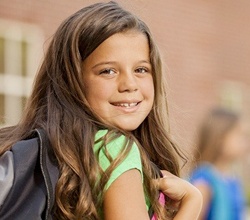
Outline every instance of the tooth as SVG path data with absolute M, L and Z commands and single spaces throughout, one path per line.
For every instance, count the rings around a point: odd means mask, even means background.
M 136 103 L 118 103 L 117 106 L 126 107 L 126 108 L 135 106 L 138 104 Z

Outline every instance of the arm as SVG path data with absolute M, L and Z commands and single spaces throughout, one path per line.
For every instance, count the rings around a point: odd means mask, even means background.
M 139 150 L 136 144 L 134 143 L 131 148 L 128 154 L 119 164 L 112 172 L 110 177 L 105 187 L 104 195 L 103 212 L 105 220 L 128 220 L 126 219 L 135 220 L 149 220 L 145 199 L 143 185 L 142 170 L 142 166 L 140 154 Z M 120 155 L 123 150 L 124 143 L 126 143 L 126 137 L 122 135 L 121 136 L 111 141 L 106 145 L 106 149 L 99 151 L 98 157 L 101 168 L 105 171 L 109 168 L 110 162 L 105 152 L 107 151 L 110 156 L 115 159 Z M 99 145 L 95 145 L 98 150 Z M 98 134 L 103 135 L 99 132 Z
M 149 220 L 148 211 L 147 213 L 143 188 L 141 174 L 137 169 L 132 169 L 127 171 L 120 176 L 114 181 L 106 192 L 104 196 L 104 219 L 107 220 L 139 220 L 137 219 L 144 220 Z
M 211 200 L 211 194 L 212 196 L 211 192 L 212 193 L 210 188 L 209 185 L 204 182 L 198 182 L 193 184 L 195 185 L 193 186 L 197 186 L 196 187 L 201 193 L 203 197 L 203 203 L 202 207 L 201 212 L 198 219 L 201 220 L 205 219 L 206 214 L 207 216 L 209 204 Z
M 164 177 L 159 180 L 159 189 L 167 196 L 173 200 L 178 204 L 178 209 L 177 213 L 174 218 L 174 220 L 197 220 L 201 210 L 202 206 L 202 196 L 200 191 L 190 183 L 189 182 L 178 177 L 166 171 L 162 171 Z

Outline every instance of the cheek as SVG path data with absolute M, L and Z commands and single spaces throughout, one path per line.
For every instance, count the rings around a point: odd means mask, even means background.
M 104 100 L 108 96 L 110 88 L 111 88 L 110 86 L 105 84 L 106 83 L 101 83 L 95 80 L 93 81 L 89 80 L 86 84 L 85 91 L 87 101 L 91 104 L 89 105 L 94 105 L 98 104 L 99 101 Z
M 153 107 L 155 96 L 155 91 L 153 83 L 152 83 L 151 87 L 151 91 L 150 94 L 151 92 L 151 97 L 152 105 Z
M 93 108 L 99 108 L 98 106 L 102 105 L 102 102 L 107 99 L 105 99 L 105 92 L 100 89 L 101 90 L 92 90 L 92 89 L 88 91 L 88 94 L 86 94 L 86 98 L 89 103 L 89 105 Z
M 153 101 L 154 97 L 155 90 L 154 88 L 153 79 L 150 79 L 148 80 L 142 84 L 143 90 L 146 95 Z
M 235 135 L 233 136 L 232 136 L 225 141 L 224 150 L 225 154 L 232 157 L 238 157 L 244 154 L 246 147 L 244 138 L 240 135 Z

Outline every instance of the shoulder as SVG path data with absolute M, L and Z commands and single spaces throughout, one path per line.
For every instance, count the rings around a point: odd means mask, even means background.
M 116 164 L 113 168 L 113 170 L 106 186 L 106 190 L 115 180 L 124 173 L 129 170 L 136 169 L 142 174 L 142 165 L 140 153 L 139 149 L 135 142 L 129 143 L 128 138 L 124 135 L 120 134 L 109 137 L 105 136 L 107 134 L 107 130 L 101 130 L 96 133 L 94 149 L 98 161 L 103 171 L 106 171 L 111 165 Z
M 134 157 L 138 159 L 138 156 L 140 159 L 140 153 L 137 144 L 133 141 L 129 140 L 125 135 L 121 134 L 108 133 L 108 130 L 100 130 L 96 133 L 95 137 L 95 141 L 94 150 L 96 155 L 99 155 L 99 158 L 104 156 L 108 154 L 113 158 L 110 159 L 114 159 L 116 158 L 124 152 L 125 152 L 128 147 L 129 151 L 127 157 L 131 158 L 130 159 Z
M 190 181 L 193 183 L 197 183 L 212 184 L 213 180 L 214 182 L 216 178 L 216 172 L 212 165 L 207 163 L 202 163 L 204 164 L 199 164 L 192 172 L 190 176 Z

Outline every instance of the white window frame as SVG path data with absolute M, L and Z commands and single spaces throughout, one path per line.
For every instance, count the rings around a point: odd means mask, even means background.
M 4 39 L 4 73 L 0 72 L 0 92 L 4 97 L 4 103 L 2 103 L 4 107 L 4 111 L 5 115 L 0 117 L 4 117 L 5 124 L 0 124 L 0 126 L 12 125 L 18 122 L 23 111 L 22 106 L 22 99 L 29 96 L 31 91 L 32 85 L 33 80 L 40 62 L 42 55 L 42 45 L 44 41 L 43 32 L 37 26 L 33 25 L 20 23 L 18 22 L 2 20 L 0 18 L 0 37 Z M 24 42 L 27 44 L 26 71 L 25 76 L 22 75 L 22 42 Z

